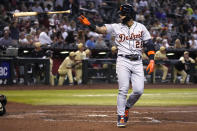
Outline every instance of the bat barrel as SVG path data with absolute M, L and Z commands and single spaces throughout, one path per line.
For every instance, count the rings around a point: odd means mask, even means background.
M 32 16 L 37 16 L 39 14 L 60 14 L 67 13 L 68 14 L 72 12 L 69 10 L 65 10 L 67 11 L 61 11 L 47 12 L 42 12 L 44 13 L 40 12 L 18 12 L 13 14 L 13 17 L 19 17 Z

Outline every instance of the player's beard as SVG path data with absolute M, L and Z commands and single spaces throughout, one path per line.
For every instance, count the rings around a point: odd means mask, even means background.
M 131 18 L 127 16 L 123 19 L 122 20 L 122 24 L 127 25 L 128 21 L 132 20 L 131 19 Z

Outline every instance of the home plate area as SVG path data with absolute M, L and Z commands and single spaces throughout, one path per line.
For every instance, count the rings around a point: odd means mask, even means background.
M 16 131 L 17 131 L 17 127 L 20 131 L 27 130 L 27 126 L 29 127 L 28 130 L 33 130 L 30 124 L 33 124 L 34 130 L 36 130 L 35 127 L 43 131 L 47 130 L 48 131 L 56 129 L 56 131 L 60 131 L 65 129 L 68 130 L 85 130 L 90 131 L 103 130 L 119 130 L 116 126 L 117 118 L 116 110 L 116 106 L 36 106 L 14 103 L 9 103 L 6 116 L 0 117 L 0 122 L 3 126 L 2 125 L 2 129 L 6 129 L 6 131 L 13 130 L 8 125 L 8 123 L 12 124 Z M 140 130 L 144 130 L 141 128 L 147 128 L 147 130 L 164 130 L 169 128 L 169 130 L 173 128 L 173 130 L 187 130 L 185 129 L 193 130 L 197 129 L 197 107 L 193 106 L 194 107 L 189 106 L 185 107 L 135 107 L 130 109 L 129 120 L 127 126 L 125 130 L 128 130 L 132 128 Z M 54 128 L 50 125 L 54 124 Z

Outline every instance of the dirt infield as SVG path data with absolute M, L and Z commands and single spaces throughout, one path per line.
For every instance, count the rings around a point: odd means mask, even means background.
M 121 130 L 126 131 L 187 131 L 197 131 L 197 107 L 137 107 L 133 108 L 130 112 L 130 118 L 126 128 L 120 129 L 116 127 L 116 106 L 35 106 L 13 103 L 8 103 L 7 108 L 8 113 L 4 116 L 0 118 L 0 130 L 3 131 L 117 131 Z
M 126 128 L 120 129 L 116 127 L 116 106 L 35 106 L 23 104 L 8 102 L 7 107 L 7 114 L 0 118 L 0 131 L 121 131 L 119 130 L 126 131 L 197 131 L 197 106 L 192 106 L 166 107 L 135 107 L 130 110 L 129 121 Z M 86 86 L 70 87 L 52 87 L 46 86 L 26 87 L 22 86 L 16 87 L 6 87 L 0 88 L 0 90 L 37 89 L 75 89 L 89 89 L 94 86 L 87 85 Z M 167 87 L 174 88 L 195 88 L 196 85 L 158 85 L 146 85 L 145 88 L 163 88 Z M 104 85 L 97 85 L 93 88 L 106 88 Z M 107 88 L 117 88 L 117 85 L 111 84 Z

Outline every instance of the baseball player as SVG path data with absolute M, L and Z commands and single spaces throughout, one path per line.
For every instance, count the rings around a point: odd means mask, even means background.
M 79 43 L 81 44 L 78 44 L 78 51 L 75 52 L 76 57 L 75 55 L 75 61 L 78 63 L 75 67 L 75 71 L 77 84 L 81 84 L 82 82 L 82 60 L 86 58 L 86 54 L 84 50 L 84 46 L 83 43 Z
M 75 56 L 75 52 L 70 52 L 68 57 L 66 57 L 60 66 L 58 70 L 59 76 L 60 74 L 59 78 L 58 85 L 61 86 L 63 85 L 65 77 L 67 74 L 69 81 L 69 85 L 73 85 L 73 81 L 72 68 L 75 64 L 75 60 L 74 62 Z
M 160 82 L 164 83 L 168 81 L 166 79 L 168 72 L 168 67 L 163 64 L 156 64 L 154 69 L 153 78 L 153 83 L 155 83 L 155 80 L 156 70 L 162 70 L 163 72 L 162 81 Z M 163 45 L 162 47 L 161 45 L 160 50 L 158 50 L 155 54 L 154 60 L 157 60 L 164 61 L 168 59 L 166 55 L 166 49 Z
M 117 55 L 116 67 L 116 71 L 118 79 L 119 92 L 117 99 L 117 112 L 118 116 L 117 127 L 125 127 L 128 120 L 129 113 L 129 109 L 136 103 L 142 94 L 144 89 L 144 74 L 142 60 L 142 50 L 143 46 L 146 46 L 148 50 L 148 54 L 150 61 L 148 66 L 146 70 L 149 74 L 153 72 L 154 68 L 154 57 L 155 51 L 153 42 L 152 42 L 150 34 L 144 25 L 135 21 L 136 12 L 134 11 L 133 6 L 128 4 L 125 4 L 120 6 L 119 15 L 122 21 L 121 23 L 107 24 L 101 27 L 93 25 L 94 24 L 90 23 L 86 17 L 82 15 L 79 18 L 80 22 L 88 27 L 92 30 L 104 34 L 108 33 L 115 34 L 115 41 L 118 51 Z M 129 88 L 129 84 L 131 80 L 133 91 L 127 101 L 127 95 Z

